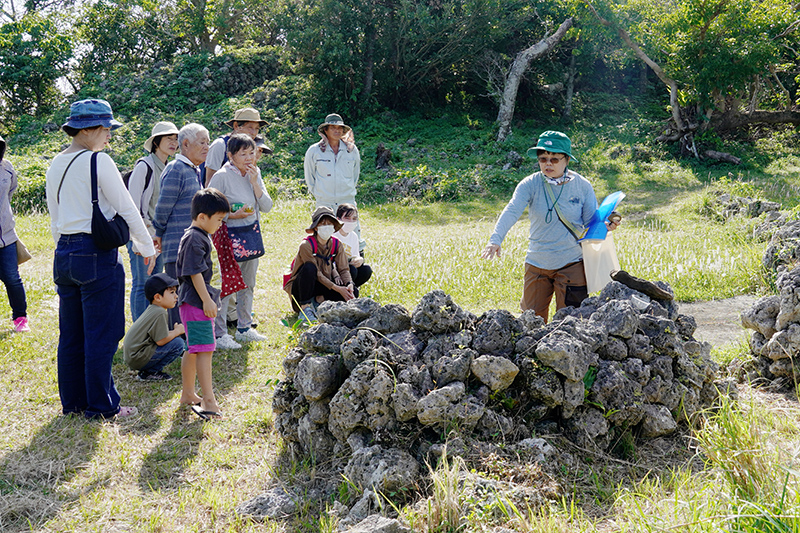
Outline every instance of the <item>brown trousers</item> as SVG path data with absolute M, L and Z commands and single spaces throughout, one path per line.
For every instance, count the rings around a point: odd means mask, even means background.
M 549 270 L 541 269 L 527 263 L 525 272 L 523 294 L 521 305 L 523 311 L 533 309 L 536 315 L 542 317 L 547 323 L 549 308 L 553 295 L 555 292 L 557 310 L 567 306 L 578 307 L 583 300 L 588 296 L 587 287 L 583 263 L 579 261 L 565 266 L 556 270 Z

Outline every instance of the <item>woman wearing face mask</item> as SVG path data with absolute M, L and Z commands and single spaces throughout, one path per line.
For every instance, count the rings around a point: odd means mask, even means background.
M 292 265 L 290 276 L 283 289 L 289 294 L 293 310 L 300 312 L 302 319 L 307 322 L 316 320 L 316 307 L 325 300 L 348 301 L 358 296 L 350 274 L 348 257 L 344 248 L 332 235 L 341 229 L 341 225 L 331 208 L 323 206 L 317 208 L 312 215 L 312 223 L 305 231 L 310 234 L 301 244 Z
M 359 250 L 359 236 L 355 231 L 358 225 L 358 212 L 356 207 L 352 204 L 344 203 L 339 206 L 336 213 L 337 217 L 342 224 L 342 228 L 334 234 L 334 238 L 340 241 L 345 249 L 348 258 L 351 277 L 354 283 L 356 296 L 358 296 L 358 288 L 360 287 L 370 279 L 373 271 L 369 265 L 365 264 L 364 259 Z

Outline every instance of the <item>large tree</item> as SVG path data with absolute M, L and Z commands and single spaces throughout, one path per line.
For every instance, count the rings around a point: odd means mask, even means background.
M 83 76 L 107 77 L 117 70 L 125 72 L 136 72 L 159 60 L 169 60 L 172 56 L 184 43 L 174 35 L 169 26 L 171 13 L 166 11 L 167 5 L 137 0 L 100 0 L 85 7 L 81 19 L 76 26 L 84 43 L 80 59 L 80 71 Z
M 579 3 L 588 7 L 595 19 L 614 32 L 636 56 L 650 67 L 669 91 L 671 119 L 660 140 L 680 143 L 682 152 L 699 156 L 694 134 L 708 129 L 723 132 L 754 124 L 800 123 L 800 112 L 797 108 L 797 83 L 799 30 L 798 7 L 787 0 L 593 0 Z
M 28 13 L 18 21 L 0 25 L 0 111 L 4 117 L 28 114 L 40 114 L 48 110 L 49 106 L 57 102 L 59 95 L 55 85 L 56 80 L 66 73 L 69 60 L 72 56 L 72 43 L 70 35 L 61 29 L 52 18 L 41 16 L 35 13 Z
M 573 19 L 568 17 L 552 35 L 546 35 L 538 42 L 517 53 L 505 77 L 505 81 L 499 108 L 497 120 L 499 127 L 497 139 L 498 143 L 504 141 L 511 131 L 511 123 L 515 108 L 518 89 L 522 79 L 532 60 L 537 58 L 549 52 L 563 37 L 572 25 Z
M 284 25 L 287 30 L 287 41 L 296 55 L 301 70 L 315 76 L 326 96 L 341 107 L 349 104 L 353 111 L 363 109 L 372 99 L 391 107 L 404 106 L 416 101 L 434 100 L 457 91 L 471 72 L 470 64 L 502 34 L 509 6 L 519 7 L 522 3 L 517 0 L 501 2 L 494 0 L 301 0 L 288 3 Z

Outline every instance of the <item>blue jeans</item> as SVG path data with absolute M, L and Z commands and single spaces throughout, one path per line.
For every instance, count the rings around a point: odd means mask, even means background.
M 177 306 L 168 310 L 168 325 L 171 329 L 175 323 L 183 323 L 180 315 L 179 310 L 180 305 Z M 178 280 L 177 271 L 177 262 L 166 262 L 163 266 L 166 274 L 174 279 Z
M 57 245 L 54 262 L 54 279 L 59 297 L 59 336 L 57 358 L 59 392 L 64 413 L 82 413 L 88 418 L 111 417 L 118 414 L 120 397 L 115 387 L 111 371 L 113 357 L 124 334 L 125 318 L 124 313 L 125 275 L 118 249 L 106 251 L 96 247 L 89 234 L 61 235 Z
M 16 242 L 0 249 L 0 279 L 5 285 L 8 296 L 10 306 L 12 310 L 12 318 L 16 319 L 23 316 L 27 316 L 27 306 L 25 290 L 19 274 L 17 259 L 17 247 Z
M 130 262 L 132 282 L 132 286 L 130 296 L 130 308 L 132 321 L 135 322 L 150 304 L 145 296 L 144 287 L 145 283 L 150 276 L 147 273 L 148 266 L 144 264 L 145 257 L 139 254 L 134 253 L 132 249 L 133 241 L 128 241 L 127 246 Z M 152 274 L 161 273 L 163 268 L 163 260 L 161 255 L 158 255 L 156 261 Z
M 162 371 L 165 366 L 183 355 L 186 350 L 186 345 L 184 341 L 181 337 L 176 337 L 166 344 L 162 346 L 158 346 L 155 352 L 148 363 L 140 369 L 140 372 L 147 373 L 153 373 Z

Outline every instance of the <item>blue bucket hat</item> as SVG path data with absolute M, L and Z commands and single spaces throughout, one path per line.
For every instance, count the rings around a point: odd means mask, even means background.
M 578 160 L 571 152 L 571 142 L 568 136 L 562 132 L 554 131 L 545 131 L 540 135 L 536 146 L 532 147 L 527 150 L 527 155 L 535 160 L 538 156 L 538 150 L 542 150 L 554 153 L 562 153 L 568 156 L 578 164 Z
M 70 107 L 70 115 L 67 122 L 61 128 L 68 127 L 79 130 L 99 126 L 107 127 L 113 130 L 123 125 L 115 120 L 114 120 L 111 107 L 107 101 L 100 99 L 87 99 L 73 102 Z

